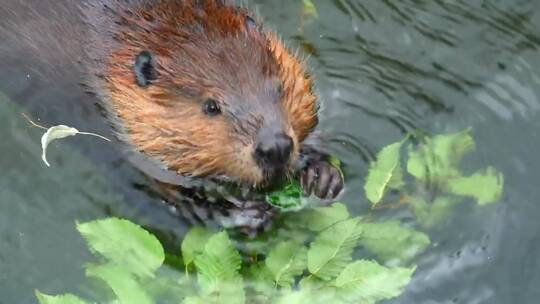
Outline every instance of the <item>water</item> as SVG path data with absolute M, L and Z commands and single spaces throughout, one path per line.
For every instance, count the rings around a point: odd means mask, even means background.
M 402 138 L 407 132 L 419 129 L 436 134 L 470 128 L 479 148 L 466 162 L 468 172 L 491 165 L 505 174 L 505 194 L 501 204 L 485 208 L 462 208 L 449 225 L 430 234 L 434 245 L 417 262 L 419 266 L 413 281 L 402 296 L 389 303 L 537 303 L 540 296 L 540 207 L 539 196 L 540 163 L 537 158 L 539 147 L 540 113 L 540 2 L 534 0 L 494 1 L 450 0 L 355 1 L 351 0 L 315 1 L 321 18 L 301 24 L 301 1 L 279 0 L 258 0 L 257 4 L 268 25 L 280 33 L 289 44 L 309 54 L 309 64 L 317 79 L 317 91 L 324 102 L 321 129 L 350 144 L 337 146 L 337 154 L 347 164 L 348 188 L 343 200 L 358 213 L 368 209 L 362 189 L 368 161 L 378 149 Z M 116 215 L 129 217 L 155 231 L 172 243 L 178 242 L 186 227 L 143 190 L 146 180 L 123 160 L 117 148 L 90 138 L 75 138 L 54 146 L 51 155 L 52 169 L 45 169 L 40 160 L 39 130 L 31 128 L 20 115 L 24 110 L 48 125 L 63 123 L 110 135 L 98 111 L 86 97 L 75 89 L 75 83 L 62 88 L 43 86 L 39 78 L 13 63 L 0 73 L 0 87 L 12 100 L 0 97 L 0 169 L 0 303 L 32 303 L 34 288 L 55 294 L 75 290 L 85 280 L 82 265 L 92 258 L 74 228 L 74 222 Z

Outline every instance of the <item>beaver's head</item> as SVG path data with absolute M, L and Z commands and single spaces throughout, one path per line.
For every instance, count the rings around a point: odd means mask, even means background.
M 312 91 L 312 82 L 306 74 L 301 62 L 291 55 L 275 36 L 265 31 L 245 11 L 216 0 L 202 1 L 162 1 L 155 4 L 114 12 L 115 19 L 112 32 L 116 43 L 111 52 L 105 74 L 105 84 L 113 111 L 120 119 L 129 140 L 139 151 L 166 164 L 168 168 L 184 175 L 206 177 L 220 177 L 251 185 L 264 185 L 278 177 L 286 176 L 298 161 L 301 144 L 317 124 L 317 103 Z

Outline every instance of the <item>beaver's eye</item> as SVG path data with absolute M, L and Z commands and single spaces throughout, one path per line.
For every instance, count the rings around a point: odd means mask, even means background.
M 221 113 L 221 110 L 217 102 L 213 99 L 209 99 L 205 101 L 203 105 L 203 110 L 206 115 L 211 116 L 215 116 Z

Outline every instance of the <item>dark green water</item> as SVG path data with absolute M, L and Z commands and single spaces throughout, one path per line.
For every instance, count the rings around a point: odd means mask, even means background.
M 321 129 L 339 139 L 354 143 L 338 148 L 338 156 L 345 161 L 349 177 L 344 201 L 355 211 L 362 212 L 368 208 L 362 188 L 367 169 L 366 160 L 382 147 L 401 139 L 407 132 L 419 129 L 432 133 L 454 132 L 471 126 L 478 148 L 466 161 L 471 170 L 493 165 L 505 174 L 505 195 L 500 204 L 485 208 L 462 208 L 450 224 L 441 230 L 430 233 L 434 245 L 416 261 L 419 266 L 413 281 L 402 296 L 390 303 L 538 303 L 540 298 L 540 166 L 538 151 L 540 142 L 540 2 L 535 0 L 502 1 L 432 0 L 427 1 L 355 0 L 315 1 L 321 18 L 306 23 L 300 31 L 300 1 L 281 0 L 259 1 L 259 10 L 269 26 L 279 32 L 288 43 L 310 55 L 309 63 L 318 83 L 317 90 L 323 102 Z M 1 73 L 0 89 L 9 93 L 11 100 L 0 97 L 0 250 L 0 304 L 34 303 L 33 290 L 37 288 L 51 294 L 75 290 L 84 280 L 83 264 L 92 258 L 74 228 L 74 222 L 114 215 L 127 216 L 178 243 L 185 226 L 140 188 L 145 180 L 124 161 L 116 148 L 89 138 L 78 138 L 54 145 L 50 155 L 55 167 L 46 170 L 40 159 L 39 130 L 30 128 L 20 115 L 23 110 L 43 119 L 44 124 L 69 124 L 85 130 L 109 134 L 96 109 L 88 104 L 81 105 L 82 94 L 72 91 L 75 85 L 62 88 L 41 85 L 40 79 L 13 63 Z

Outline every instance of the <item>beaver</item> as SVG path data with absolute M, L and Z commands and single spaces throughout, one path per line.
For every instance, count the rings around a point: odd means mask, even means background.
M 194 180 L 200 179 L 236 185 L 254 192 L 269 189 L 274 185 L 299 174 L 302 187 L 307 195 L 313 194 L 322 199 L 333 200 L 343 189 L 343 175 L 329 162 L 329 156 L 317 147 L 314 132 L 318 122 L 319 105 L 313 90 L 314 80 L 307 72 L 304 61 L 286 47 L 276 34 L 263 28 L 261 21 L 246 8 L 225 0 L 99 0 L 45 2 L 37 0 L 6 0 L 0 11 L 0 33 L 4 40 L 4 47 L 0 46 L 2 59 L 21 57 L 25 53 L 35 60 L 30 67 L 37 73 L 53 75 L 80 72 L 81 81 L 88 92 L 94 94 L 105 109 L 119 139 L 129 147 L 162 166 L 161 170 Z M 263 214 L 272 214 L 271 208 L 260 208 L 262 201 L 239 204 L 231 197 L 221 200 L 220 206 L 230 204 L 227 214 L 242 217 L 240 221 L 230 221 L 236 226 L 258 226 L 268 218 L 247 211 L 255 205 Z M 168 200 L 174 201 L 175 193 L 186 195 L 187 185 L 157 180 Z M 190 196 L 197 196 L 198 206 L 207 199 L 198 191 L 188 191 Z M 259 218 L 254 224 L 245 218 Z

